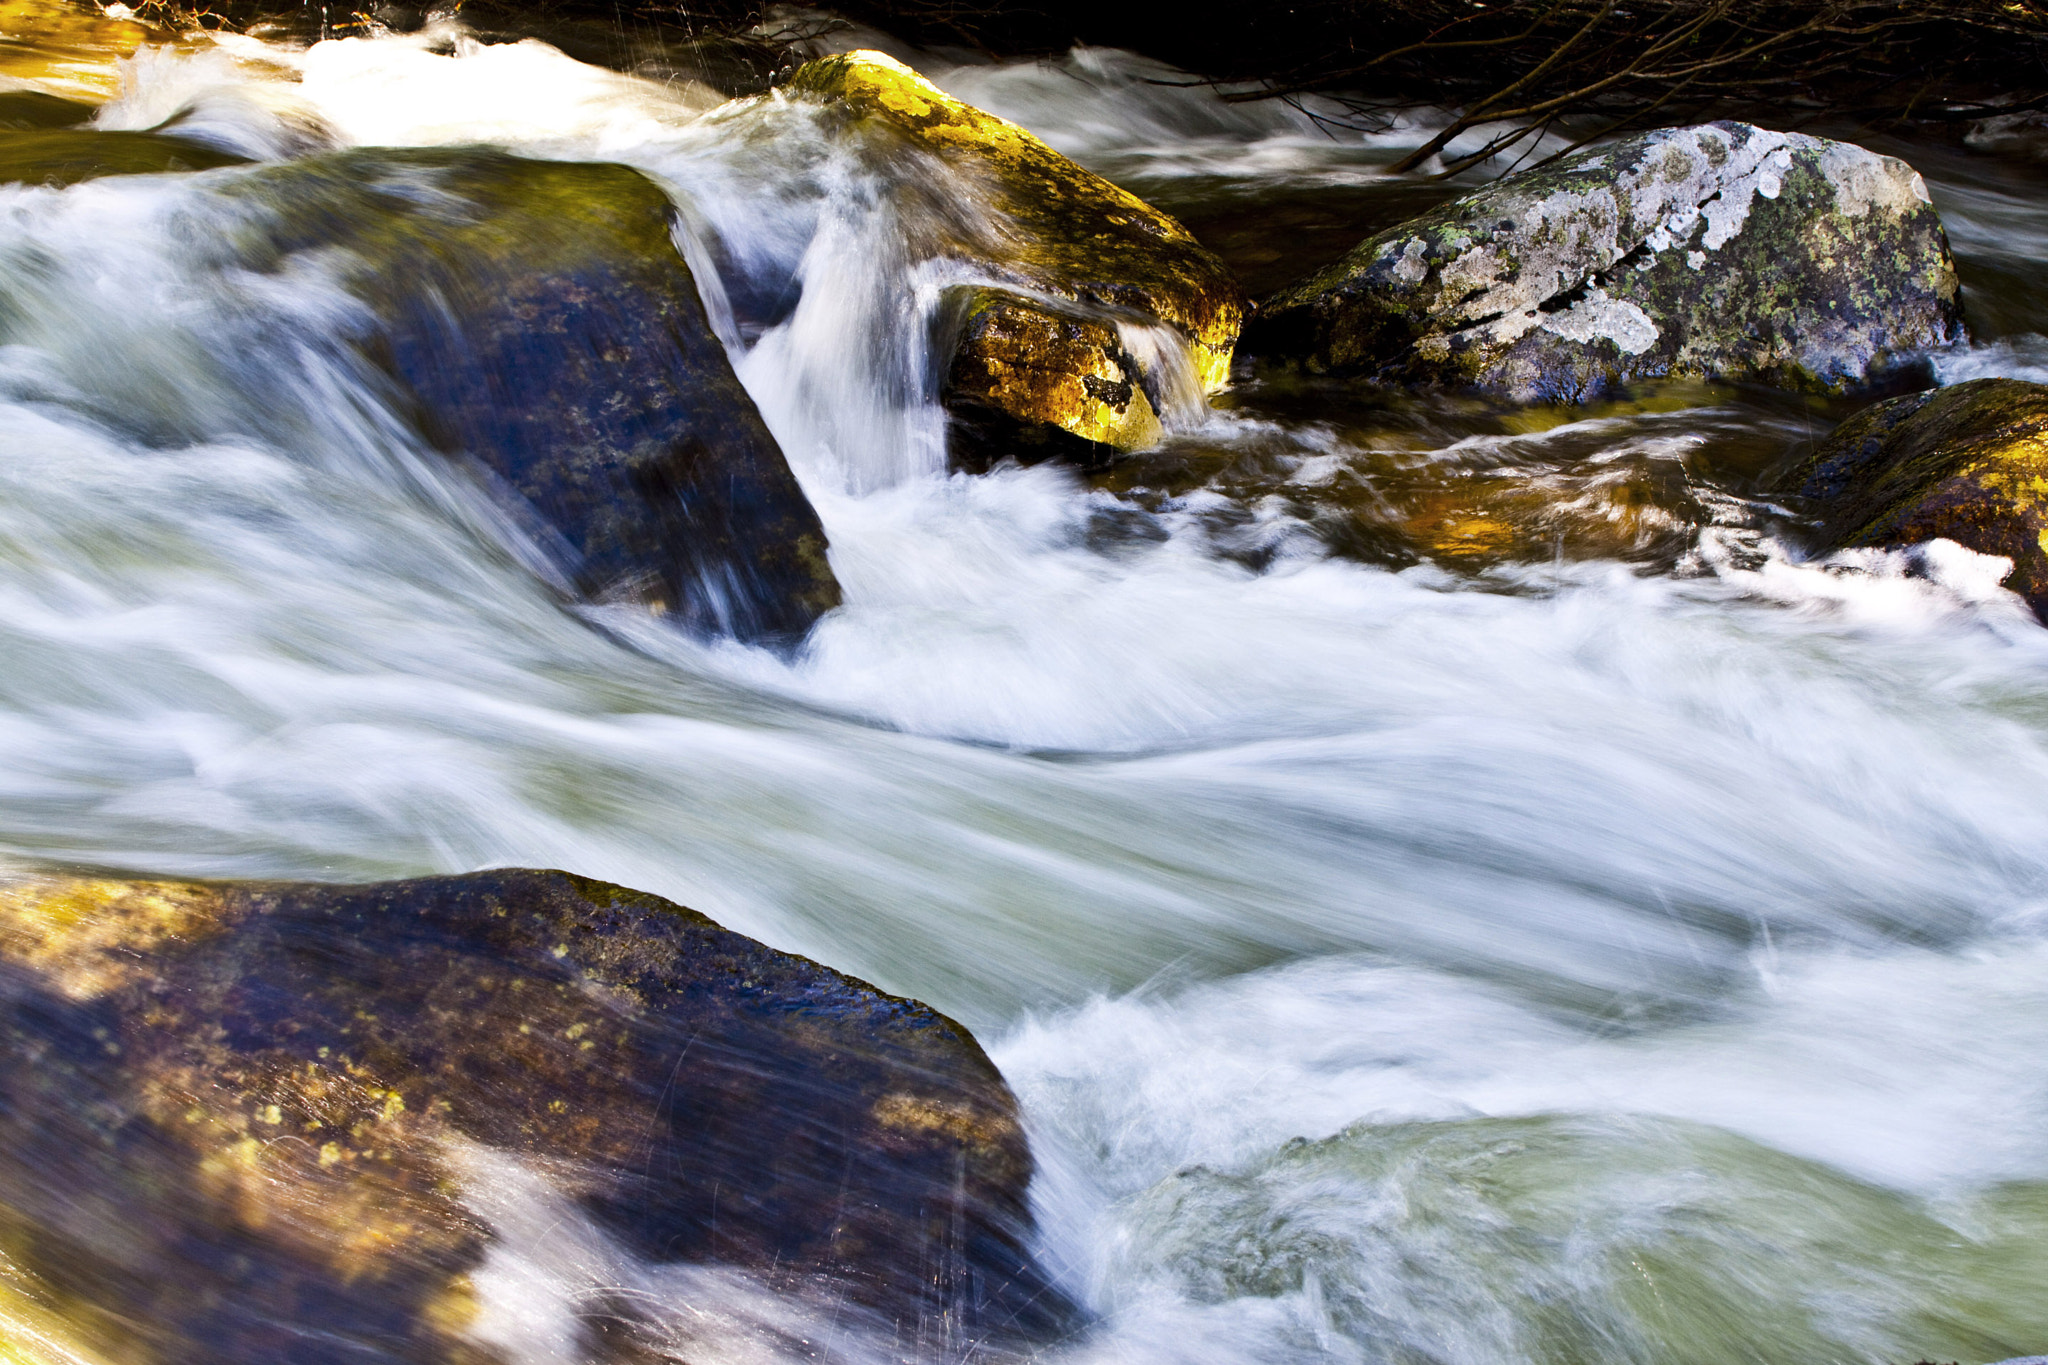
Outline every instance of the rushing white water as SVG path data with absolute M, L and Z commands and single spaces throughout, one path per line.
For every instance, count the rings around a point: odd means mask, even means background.
M 796 659 L 683 638 L 625 611 L 564 612 L 511 532 L 408 440 L 337 346 L 354 306 L 312 267 L 282 280 L 238 276 L 211 249 L 229 171 L 0 192 L 0 849 L 187 874 L 374 877 L 512 863 L 559 866 L 673 896 L 740 930 L 930 1001 L 977 1028 L 1022 1096 L 1037 1145 L 1044 1255 L 1101 1322 L 1051 1354 L 1081 1361 L 1987 1361 L 2048 1346 L 2048 974 L 2048 635 L 1996 582 L 2003 565 L 1945 547 L 1808 564 L 1737 521 L 1708 530 L 1680 576 L 1604 562 L 1535 562 L 1480 578 L 1338 560 L 1274 511 L 1259 566 L 1220 551 L 1197 493 L 1121 537 L 1133 507 L 1052 467 L 947 478 L 920 325 L 946 284 L 989 276 L 999 229 L 965 186 L 876 166 L 779 100 L 705 114 L 702 89 L 596 72 L 535 43 L 437 51 L 438 35 L 138 61 L 104 127 L 179 126 L 261 157 L 323 143 L 493 142 L 538 155 L 627 160 L 670 186 L 721 334 L 824 517 L 847 598 Z M 503 1239 L 481 1282 L 486 1338 L 523 1363 L 575 1360 L 578 1295 L 630 1288 L 693 1361 L 889 1355 L 850 1324 L 716 1270 L 636 1267 L 507 1171 L 478 1174 L 478 1209 Z M 1295 115 L 1142 84 L 1143 64 L 1083 53 L 1062 64 L 955 69 L 948 83 L 1104 165 L 1187 159 L 1251 184 L 1372 157 L 1325 151 Z M 1221 448 L 1277 443 L 1305 461 L 1347 459 L 1345 427 L 1242 412 L 1209 416 L 1192 435 Z M 1686 443 L 1606 418 L 1548 435 L 1681 462 Z

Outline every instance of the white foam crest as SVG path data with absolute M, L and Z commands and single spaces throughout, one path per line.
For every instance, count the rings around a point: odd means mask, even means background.
M 1201 177 L 1270 185 L 1356 185 L 1380 179 L 1389 163 L 1424 144 L 1449 123 L 1452 113 L 1430 107 L 1358 113 L 1336 99 L 1311 94 L 1287 99 L 1247 99 L 1255 87 L 1219 85 L 1136 53 L 1083 46 L 1058 58 L 954 65 L 931 53 L 909 61 L 951 94 L 1019 123 L 1065 154 L 1119 181 L 1146 182 Z M 1489 177 L 1570 147 L 1571 138 L 1547 130 L 1515 143 L 1478 169 Z M 1519 125 L 1491 123 L 1465 130 L 1423 168 L 1428 171 L 1477 152 Z
M 161 131 L 255 159 L 284 159 L 331 145 L 336 137 L 314 105 L 289 83 L 276 79 L 277 69 L 269 62 L 241 60 L 225 49 L 182 52 L 164 47 L 143 49 L 120 64 L 121 93 L 97 109 L 92 124 L 106 130 Z
M 1157 1335 L 1162 1317 L 1196 1329 L 1224 1303 L 1251 1307 L 1228 1291 L 1201 1294 L 1151 1281 L 1141 1266 L 1163 1255 L 1213 1259 L 1258 1255 L 1235 1237 L 1285 1237 L 1285 1224 L 1211 1231 L 1214 1241 L 1169 1252 L 1143 1224 L 1145 1203 L 1187 1171 L 1216 1172 L 1220 1187 L 1303 1141 L 1351 1130 L 1397 1143 L 1401 1124 L 1472 1124 L 1484 1151 L 1482 1120 L 1519 1117 L 1640 1115 L 1712 1126 L 1952 1210 L 1967 1226 L 1996 1212 L 1969 1212 L 1954 1200 L 2007 1178 L 2036 1179 L 2048 1154 L 2048 1102 L 2033 1079 L 2043 1034 L 2045 946 L 2031 935 L 1955 956 L 1906 947 L 1871 954 L 1781 952 L 1766 939 L 1753 953 L 1748 987 L 1726 994 L 1719 1018 L 1636 1033 L 1565 1020 L 1476 981 L 1371 959 L 1325 960 L 1213 984 L 1099 1001 L 1069 1014 L 1032 1020 L 992 1049 L 1023 1100 L 1042 1172 L 1033 1194 L 1048 1250 L 1070 1288 L 1113 1316 L 1104 1352 Z M 1296 1193 L 1295 1217 L 1333 1228 L 1320 1254 L 1323 1273 L 1337 1280 L 1369 1273 L 1370 1247 L 1413 1237 L 1369 1192 L 1325 1183 Z M 1373 1291 L 1391 1305 L 1442 1275 L 1507 1304 L 1514 1284 L 1483 1229 L 1438 1224 L 1427 1273 L 1395 1271 Z M 1526 1192 L 1581 1208 L 1584 1252 L 1598 1259 L 1655 1225 L 1659 1201 L 1637 1190 L 1638 1212 L 1622 1216 L 1590 1179 L 1581 1187 Z M 1817 1227 L 1837 1210 L 1794 1202 L 1828 1197 L 1805 1176 L 1770 1192 L 1787 1225 Z M 1689 1174 L 1694 1197 L 1711 1199 L 1740 1184 L 1739 1169 Z M 1187 1359 L 1264 1359 L 1275 1346 L 1270 1323 L 1250 1351 L 1221 1344 Z M 1398 1210 L 1402 1181 L 1419 1201 L 1440 1172 L 1423 1165 L 1377 1196 Z M 1782 1265 L 1793 1281 L 1816 1287 L 1834 1266 L 1813 1260 Z M 1311 1287 L 1282 1318 L 1295 1328 L 1324 1316 Z M 1937 1266 L 1906 1264 L 1903 1283 L 1922 1293 L 1943 1280 Z M 1754 1223 L 1727 1230 L 1738 1247 L 1773 1235 Z M 1353 1217 L 1370 1225 L 1352 1245 L 1331 1225 Z M 1878 1331 L 1866 1304 L 1837 1328 Z M 1423 1324 L 1385 1322 L 1381 1331 L 1397 1339 Z M 1883 1265 L 1888 1249 L 1866 1244 L 1856 1254 Z M 1971 1141 L 1958 1142 L 1958 1116 L 1967 1114 Z M 1822 1239 L 1801 1253 L 1840 1255 Z
M 912 63 L 951 94 L 1025 126 L 1056 149 L 1114 178 L 1142 180 L 1202 176 L 1290 183 L 1355 183 L 1374 178 L 1400 151 L 1419 145 L 1442 125 L 1442 116 L 1426 111 L 1392 113 L 1360 122 L 1333 101 L 1323 99 L 1234 101 L 1226 97 L 1239 87 L 1217 87 L 1189 73 L 1127 51 L 1079 46 L 1060 58 L 951 66 L 929 55 Z
M 1274 1359 L 1298 1333 L 1365 1358 L 1444 1331 L 1400 1308 L 1419 1295 L 1479 1295 L 1494 1308 L 1476 1359 L 1555 1359 L 1530 1339 L 1516 1265 L 1501 1258 L 1501 1235 L 1553 1265 L 1639 1256 L 1670 1232 L 1697 1239 L 1687 1258 L 1656 1270 L 1754 1305 L 1745 1260 L 1765 1257 L 1806 1302 L 1853 1256 L 1852 1281 L 1893 1280 L 1818 1325 L 1892 1352 L 1901 1326 L 1881 1321 L 1902 1294 L 1937 1300 L 1955 1275 L 1926 1257 L 1996 1232 L 2000 1203 L 1970 1203 L 1969 1192 L 2042 1172 L 2048 1103 L 2034 1079 L 2043 1036 L 2045 943 L 2032 936 L 1956 956 L 1903 948 L 1880 954 L 1781 954 L 1766 940 L 1753 955 L 1750 987 L 1725 995 L 1721 1018 L 1638 1033 L 1566 1021 L 1474 981 L 1372 960 L 1325 960 L 1224 982 L 1118 999 L 1027 1023 L 992 1051 L 1024 1101 L 1040 1172 L 1033 1195 L 1048 1251 L 1073 1291 L 1111 1316 L 1095 1354 L 1118 1360 L 1128 1348 L 1164 1359 Z M 1609 1132 L 1646 1164 L 1611 1190 L 1596 1171 L 1577 1171 L 1575 1186 L 1489 1184 L 1480 1156 L 1514 1156 L 1537 1137 L 1484 1124 L 1521 1116 L 1587 1115 L 1585 1132 Z M 1435 1122 L 1449 1141 L 1468 1125 L 1468 1174 L 1424 1160 L 1382 1172 L 1380 1190 L 1306 1168 L 1296 1190 L 1280 1175 L 1235 1176 L 1285 1162 L 1292 1145 L 1350 1132 L 1362 1150 L 1408 1142 L 1402 1127 Z M 1704 1135 L 1662 1176 L 1650 1152 L 1676 1134 L 1631 1128 L 1615 1115 L 1649 1115 L 1736 1134 L 1910 1196 L 1895 1204 L 1872 1192 L 1854 1213 L 1822 1175 L 1774 1168 Z M 1558 1239 L 1496 1213 L 1466 1225 L 1426 1208 L 1437 1180 L 1569 1208 L 1578 1236 Z M 1590 1277 L 1568 1273 L 1539 1297 L 1587 1319 L 1631 1312 L 1608 1290 L 1586 1295 Z M 1220 1200 L 1203 1229 L 1193 1202 L 1161 1229 L 1158 1202 L 1192 1174 Z M 1368 1323 L 1320 1302 L 1318 1277 L 1385 1310 Z M 1836 1216 L 1867 1219 L 1852 1249 L 1822 1230 Z M 1233 1226 L 1232 1201 L 1276 1200 L 1273 1214 Z M 1219 1286 L 1214 1262 L 1279 1283 Z M 1971 1142 L 1958 1142 L 1958 1115 L 1967 1115 Z
M 2048 338 L 2037 334 L 2023 334 L 1959 348 L 1933 357 L 1936 373 L 1941 384 L 1954 384 L 1982 378 L 2009 378 L 2048 384 Z

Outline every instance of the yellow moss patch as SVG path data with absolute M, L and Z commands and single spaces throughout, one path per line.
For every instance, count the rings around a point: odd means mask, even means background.
M 1139 382 L 1115 328 L 1097 320 L 1059 316 L 1027 300 L 990 291 L 978 298 L 972 308 L 948 380 L 949 397 L 982 403 L 1019 421 L 1054 426 L 1092 442 L 1128 452 L 1154 444 L 1163 436 L 1163 425 Z
M 1012 1131 L 1006 1123 L 991 1122 L 991 1115 L 967 1105 L 903 1093 L 890 1093 L 879 1100 L 873 1111 L 877 1123 L 886 1128 L 910 1134 L 942 1136 L 977 1147 L 993 1146 L 1010 1136 Z
M 188 883 L 34 876 L 0 884 L 0 954 L 44 973 L 56 988 L 74 1000 L 97 996 L 129 979 L 142 968 L 144 956 L 171 942 L 190 939 L 218 929 L 223 907 L 219 892 Z
M 1796 476 L 1801 493 L 1821 506 L 1821 546 L 1917 544 L 1940 536 L 1982 553 L 2010 558 L 2015 566 L 2004 582 L 2048 620 L 2048 387 L 2009 379 L 1982 379 L 1874 405 L 1841 424 Z

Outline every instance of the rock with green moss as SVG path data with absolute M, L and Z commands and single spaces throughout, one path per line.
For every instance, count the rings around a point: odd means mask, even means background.
M 36 127 L 23 128 L 0 125 L 0 182 L 62 187 L 106 176 L 187 172 L 243 163 L 247 158 L 186 139 L 155 133 Z M 32 106 L 16 122 L 24 122 L 41 112 Z
M 707 321 L 692 275 L 672 238 L 672 204 L 653 182 L 623 165 L 539 162 L 476 148 L 413 150 L 362 149 L 309 156 L 233 178 L 218 189 L 239 211 L 228 253 L 240 268 L 278 274 L 303 266 L 337 275 L 370 314 L 352 338 L 356 350 L 395 384 L 399 404 L 431 445 L 469 460 L 590 598 L 642 602 L 694 629 L 768 642 L 794 640 L 840 599 L 821 524 Z
M 1878 387 L 1963 335 L 1959 285 L 1944 232 L 1920 176 L 1904 163 L 1848 144 L 1729 122 L 1660 131 L 1586 150 L 1545 169 L 1517 175 L 1363 242 L 1346 257 L 1264 303 L 1247 348 L 1264 357 L 1296 361 L 1314 371 L 1473 387 L 1525 401 L 1582 401 L 1630 380 L 1669 376 L 1719 377 L 1839 394 Z
M 955 298 L 948 356 L 942 357 L 943 399 L 960 420 L 962 457 L 971 464 L 984 460 L 992 443 L 1018 442 L 1020 451 L 1074 449 L 1086 457 L 1151 444 L 1161 432 L 1157 412 L 1173 379 L 1153 373 L 1122 339 L 1121 326 L 1168 327 L 1183 341 L 1199 388 L 1210 391 L 1226 383 L 1246 301 L 1225 266 L 1172 218 L 1069 160 L 1017 125 L 957 100 L 885 54 L 860 51 L 808 62 L 782 87 L 787 97 L 823 104 L 833 119 L 877 131 L 942 162 L 977 186 L 1003 221 L 1002 250 L 975 262 L 989 279 Z
M 632 1360 L 630 1342 L 661 1330 L 634 1307 L 633 1267 L 686 1261 L 740 1268 L 794 1303 L 813 1293 L 916 1344 L 943 1324 L 958 1337 L 1006 1340 L 1058 1330 L 1069 1310 L 1027 1256 L 1029 1156 L 1012 1095 L 967 1030 L 929 1008 L 745 938 L 658 897 L 557 872 L 503 870 L 375 885 L 168 882 L 15 873 L 0 887 L 0 1354 L 41 1332 L 72 1349 L 66 1360 L 247 1362 L 492 1361 L 493 1315 L 524 1310 L 492 1288 L 494 1259 L 545 1253 L 519 1242 L 519 1198 L 552 1238 L 575 1241 L 591 1283 L 556 1286 L 579 1304 L 586 1349 Z
M 1981 553 L 2009 557 L 2015 566 L 2004 582 L 2048 621 L 2048 386 L 2009 379 L 1983 379 L 1881 402 L 1844 421 L 1795 473 L 1791 484 L 1819 513 L 1818 547 L 1827 550 L 1860 546 L 1906 546 L 1942 537 Z

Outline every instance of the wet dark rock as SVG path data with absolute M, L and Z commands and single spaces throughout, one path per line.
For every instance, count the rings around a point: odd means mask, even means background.
M 11 127 L 0 121 L 0 182 L 62 187 L 101 177 L 136 174 L 159 174 L 202 170 L 247 162 L 243 156 L 186 139 L 149 132 L 99 131 L 60 127 Z M 32 109 L 18 117 L 24 123 L 38 112 Z M 0 106 L 0 120 L 6 119 L 7 109 Z
M 248 208 L 236 250 L 246 266 L 274 273 L 305 257 L 327 262 L 376 315 L 355 344 L 398 385 L 400 402 L 432 445 L 470 459 L 586 595 L 602 601 L 640 601 L 696 630 L 767 642 L 794 640 L 840 599 L 821 524 L 707 322 L 691 273 L 671 239 L 671 204 L 655 184 L 625 166 L 532 161 L 480 149 L 366 150 L 322 154 L 253 172 L 228 190 Z
M 94 105 L 34 90 L 0 90 L 0 130 L 22 131 L 72 128 L 88 122 L 94 113 Z
M 1019 126 L 959 101 L 882 52 L 858 51 L 804 64 L 783 87 L 789 96 L 822 103 L 847 121 L 883 127 L 986 189 L 1004 220 L 1002 250 L 983 262 L 993 278 L 1015 286 L 964 291 L 941 394 L 964 437 L 961 463 L 984 465 L 987 439 L 1007 423 L 1028 458 L 1033 451 L 1073 451 L 1090 461 L 1152 443 L 1159 436 L 1162 376 L 1149 375 L 1118 337 L 1118 322 L 1171 328 L 1188 348 L 1194 385 L 1207 392 L 1226 383 L 1246 301 L 1224 264 L 1168 215 L 1065 158 Z
M 1006 1341 L 1058 1331 L 1070 1310 L 1027 1257 L 1029 1155 L 1011 1094 L 970 1034 L 932 1009 L 745 938 L 660 898 L 558 872 L 505 870 L 373 885 L 182 883 L 18 874 L 0 886 L 0 1245 L 0 1308 L 90 1358 L 208 1362 L 491 1361 L 469 1332 L 481 1308 L 474 1279 L 498 1236 L 478 1210 L 479 1148 L 546 1179 L 620 1245 L 644 1260 L 736 1265 L 793 1294 L 830 1282 L 834 1295 L 896 1324 L 898 1341 L 928 1339 L 936 1322 L 959 1335 Z M 604 1330 L 630 1334 L 632 1311 L 613 1305 Z
M 1759 381 L 1793 389 L 1843 394 L 1894 385 L 1928 352 L 1962 337 L 1960 291 L 1945 235 L 1919 175 L 1904 163 L 1848 144 L 1730 123 L 1658 131 L 1585 151 L 1543 170 L 1517 175 L 1363 242 L 1347 257 L 1267 301 L 1244 344 L 1254 355 L 1298 362 L 1313 371 L 1478 388 L 1522 401 L 1583 401 L 1630 380 L 1683 375 Z
M 2001 155 L 2048 159 L 2048 116 L 2036 111 L 1992 116 L 1974 123 L 1964 137 L 1965 144 L 1974 150 Z
M 2048 622 L 2048 386 L 2009 379 L 1982 379 L 1881 402 L 1848 419 L 1794 472 L 1791 485 L 1820 511 L 1817 547 L 1827 550 L 1859 546 L 1905 546 L 1943 537 L 1978 552 L 2012 558 L 2015 567 L 2004 582 Z

